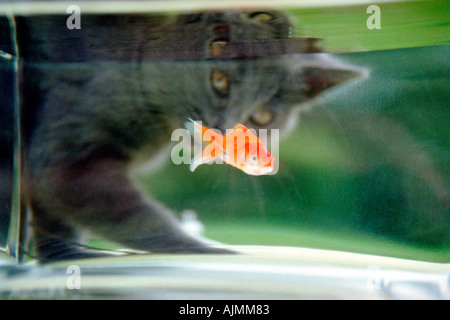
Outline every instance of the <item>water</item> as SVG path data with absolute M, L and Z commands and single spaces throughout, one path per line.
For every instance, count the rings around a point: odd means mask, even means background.
M 306 243 L 313 246 L 338 249 L 344 247 L 361 252 L 384 254 L 406 257 L 418 249 L 416 258 L 424 257 L 448 260 L 448 212 L 445 204 L 447 165 L 448 161 L 446 132 L 448 112 L 447 74 L 448 46 L 348 54 L 340 56 L 343 60 L 368 67 L 371 71 L 369 79 L 331 94 L 318 106 L 303 115 L 300 124 L 290 136 L 280 144 L 280 171 L 275 177 L 250 177 L 221 166 L 202 168 L 194 176 L 182 166 L 169 165 L 161 172 L 142 177 L 143 184 L 154 194 L 178 210 L 188 207 L 197 211 L 201 219 L 208 222 L 205 229 L 207 235 L 228 243 L 302 246 Z M 171 180 L 162 181 L 169 175 Z
M 442 10 L 444 2 L 426 3 L 414 2 L 405 7 L 409 14 L 394 18 L 392 14 L 403 4 L 391 3 L 382 6 L 382 29 L 368 31 L 364 6 L 333 8 L 293 8 L 279 12 L 263 13 L 258 9 L 242 13 L 248 23 L 242 25 L 238 14 L 210 16 L 194 14 L 179 16 L 174 13 L 145 16 L 113 15 L 105 17 L 81 16 L 81 29 L 69 30 L 66 25 L 67 16 L 27 16 L 21 11 L 15 19 L 0 19 L 2 57 L 0 61 L 2 109 L 0 114 L 1 130 L 0 249 L 21 262 L 32 262 L 37 259 L 55 261 L 79 258 L 86 248 L 93 254 L 119 251 L 129 255 L 132 249 L 172 253 L 165 229 L 149 240 L 144 212 L 133 216 L 130 222 L 119 214 L 111 219 L 108 215 L 127 207 L 135 199 L 120 171 L 130 155 L 139 160 L 152 159 L 146 170 L 132 171 L 133 177 L 155 206 L 163 205 L 174 212 L 182 230 L 193 236 L 213 241 L 212 245 L 291 247 L 308 263 L 301 248 L 333 250 L 439 263 L 430 267 L 414 265 L 416 271 L 432 270 L 442 272 L 444 278 L 432 283 L 445 288 L 445 265 L 450 259 L 448 200 L 449 154 L 448 136 L 449 66 L 448 23 Z M 251 126 L 252 111 L 271 112 L 266 127 L 280 129 L 282 136 L 279 146 L 279 171 L 273 176 L 250 176 L 228 165 L 202 165 L 193 174 L 185 164 L 175 165 L 170 158 L 171 144 L 164 146 L 173 129 L 181 127 L 187 109 L 191 117 L 202 113 L 207 124 L 227 129 L 242 121 Z M 311 68 L 308 73 L 295 73 L 310 60 L 317 66 L 316 60 L 336 71 L 328 73 Z M 150 269 L 166 257 L 155 254 L 144 258 Z M 90 231 L 89 237 L 76 237 L 67 227 L 73 224 L 81 231 Z M 392 263 L 369 259 L 364 263 L 390 269 Z M 322 42 L 296 40 L 292 36 L 325 37 Z M 235 263 L 234 257 L 226 255 L 210 263 Z M 297 23 L 297 28 L 281 23 L 286 14 Z M 317 48 L 336 53 L 333 58 L 316 54 Z M 149 141 L 151 146 L 135 157 L 136 149 Z M 129 256 L 120 256 L 115 260 L 133 266 Z M 329 86 L 315 101 L 303 102 Z M 152 109 L 150 121 L 146 116 L 143 106 Z M 274 263 L 282 267 L 286 257 L 281 256 Z M 246 41 L 234 43 L 228 37 L 241 37 Z M 342 23 L 333 26 L 331 21 L 339 18 Z M 290 274 L 282 274 L 283 282 L 290 278 Z M 174 254 L 171 261 L 184 261 Z M 21 58 L 15 59 L 16 44 Z M 327 252 L 322 261 L 331 261 Z M 293 273 L 311 272 L 298 269 Z

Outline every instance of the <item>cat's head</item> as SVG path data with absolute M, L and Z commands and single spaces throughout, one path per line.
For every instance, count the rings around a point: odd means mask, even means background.
M 237 123 L 241 123 L 250 128 L 259 129 L 279 129 L 281 134 L 286 134 L 296 123 L 299 112 L 312 105 L 315 100 L 328 90 L 350 80 L 362 77 L 366 72 L 362 69 L 345 64 L 327 54 L 319 53 L 306 53 L 289 55 L 273 58 L 241 61 L 234 63 L 223 64 L 221 67 L 217 66 L 210 71 L 210 80 L 206 91 L 216 103 L 215 112 L 209 112 L 201 117 L 206 123 L 221 130 L 231 128 Z
M 152 78 L 152 94 L 148 97 L 157 104 L 167 106 L 167 112 L 178 113 L 180 126 L 189 118 L 202 122 L 207 126 L 224 132 L 239 123 L 255 129 L 279 129 L 282 134 L 288 132 L 296 122 L 300 110 L 329 89 L 366 74 L 363 69 L 345 64 L 325 53 L 319 53 L 313 40 L 297 53 L 283 54 L 283 45 L 279 45 L 281 40 L 286 45 L 291 39 L 293 26 L 289 18 L 284 12 L 242 12 L 214 13 L 180 16 L 175 25 L 183 25 L 185 29 L 183 33 L 187 37 L 194 37 L 196 41 L 204 42 L 210 58 L 201 60 L 193 60 L 161 62 L 149 68 L 148 78 Z M 241 54 L 242 58 L 224 59 L 214 59 L 213 55 L 227 47 L 232 54 Z M 281 47 L 280 54 L 265 55 L 264 47 L 260 45 L 263 41 L 271 49 Z M 239 53 L 239 45 L 234 53 L 229 47 L 236 43 L 244 43 L 247 47 Z
M 164 63 L 152 67 L 152 73 L 158 72 L 152 80 L 153 94 L 149 94 L 149 99 L 156 104 L 165 105 L 168 113 L 177 115 L 179 127 L 189 118 L 198 121 L 202 121 L 205 126 L 224 132 L 239 123 L 254 129 L 279 129 L 282 135 L 287 133 L 295 124 L 299 113 L 329 89 L 364 75 L 365 70 L 345 64 L 327 54 L 319 53 L 304 53 L 271 58 L 223 61 L 207 61 Z

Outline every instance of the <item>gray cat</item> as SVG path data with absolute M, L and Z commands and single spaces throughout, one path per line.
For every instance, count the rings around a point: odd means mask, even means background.
M 345 65 L 325 54 L 317 52 L 313 40 L 299 41 L 294 49 L 290 49 L 292 26 L 285 14 L 277 12 L 235 12 L 184 15 L 172 20 L 157 16 L 83 16 L 81 30 L 67 30 L 65 16 L 40 16 L 17 19 L 17 31 L 22 59 L 22 101 L 24 134 L 25 178 L 24 196 L 32 213 L 31 224 L 36 252 L 42 261 L 96 256 L 77 245 L 80 231 L 87 230 L 104 238 L 133 249 L 155 252 L 194 253 L 226 253 L 231 251 L 209 245 L 184 233 L 175 216 L 168 208 L 143 194 L 130 178 L 130 170 L 168 149 L 172 130 L 182 127 L 187 118 L 203 121 L 204 125 L 224 131 L 240 122 L 251 128 L 276 128 L 285 134 L 294 126 L 300 108 L 330 88 L 362 75 L 361 70 Z

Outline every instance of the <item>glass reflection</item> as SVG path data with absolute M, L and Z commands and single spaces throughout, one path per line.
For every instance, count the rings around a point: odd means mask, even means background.
M 285 12 L 232 12 L 173 15 L 85 15 L 81 29 L 66 29 L 66 15 L 16 17 L 18 47 L 21 54 L 21 101 L 25 177 L 22 198 L 29 211 L 30 245 L 23 252 L 42 261 L 105 256 L 97 248 L 127 248 L 128 252 L 179 253 L 234 253 L 233 249 L 206 241 L 202 236 L 228 243 L 241 240 L 245 243 L 302 246 L 306 237 L 294 238 L 304 232 L 325 238 L 334 232 L 382 236 L 397 241 L 441 249 L 448 241 L 447 186 L 441 155 L 427 151 L 421 131 L 431 116 L 423 108 L 414 111 L 423 121 L 405 118 L 405 109 L 389 119 L 380 111 L 383 105 L 395 106 L 396 96 L 385 87 L 386 79 L 395 79 L 396 72 L 411 81 L 420 80 L 409 70 L 430 71 L 424 84 L 434 83 L 435 100 L 431 103 L 438 107 L 444 95 L 436 67 L 426 63 L 426 56 L 434 56 L 438 65 L 444 49 L 434 48 L 347 55 L 338 58 L 321 52 L 318 39 L 293 38 L 294 28 Z M 224 166 L 203 166 L 192 174 L 186 166 L 175 166 L 170 161 L 170 138 L 173 131 L 182 127 L 189 118 L 201 121 L 208 127 L 224 132 L 239 123 L 254 129 L 278 129 L 285 138 L 280 144 L 280 173 L 273 177 L 251 177 Z M 404 93 L 401 105 L 419 101 L 408 91 L 414 87 L 399 80 L 392 84 Z M 135 170 L 144 163 L 153 171 L 146 175 Z M 392 56 L 414 65 L 391 65 Z M 188 230 L 194 225 L 205 233 L 193 235 Z M 86 232 L 94 236 L 95 241 L 84 242 Z M 435 141 L 436 148 L 442 148 L 442 142 Z M 158 168 L 162 160 L 167 166 Z

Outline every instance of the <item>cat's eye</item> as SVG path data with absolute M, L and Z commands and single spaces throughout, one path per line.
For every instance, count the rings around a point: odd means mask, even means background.
M 229 92 L 229 80 L 227 76 L 221 71 L 213 71 L 210 78 L 211 84 L 215 92 L 221 96 L 227 96 Z
M 210 54 L 213 58 L 217 57 L 221 55 L 223 51 L 223 49 L 229 42 L 227 39 L 223 38 L 217 38 L 219 39 L 215 39 L 210 42 Z
M 217 57 L 221 55 L 223 51 L 223 49 L 230 41 L 230 29 L 227 23 L 221 23 L 220 24 L 216 24 L 211 27 L 211 31 L 213 35 L 213 39 L 210 43 L 210 54 L 213 58 Z
M 273 20 L 274 18 L 275 17 L 271 14 L 266 12 L 257 12 L 249 15 L 250 18 L 254 21 L 262 23 L 266 23 Z
M 259 126 L 264 126 L 270 124 L 273 120 L 274 117 L 273 112 L 267 109 L 263 108 L 262 108 L 253 112 L 250 117 L 250 121 L 255 124 Z

